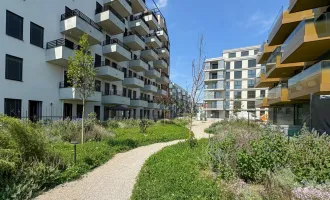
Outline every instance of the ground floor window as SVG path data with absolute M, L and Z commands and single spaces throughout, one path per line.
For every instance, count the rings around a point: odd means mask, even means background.
M 4 101 L 4 111 L 5 115 L 12 117 L 21 118 L 21 114 L 22 100 L 20 99 L 13 99 L 5 98 Z

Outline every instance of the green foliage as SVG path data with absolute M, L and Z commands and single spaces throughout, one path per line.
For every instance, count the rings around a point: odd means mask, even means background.
M 147 129 L 150 125 L 148 122 L 149 121 L 143 120 L 141 120 L 139 124 L 141 134 L 142 133 L 146 133 Z
M 196 148 L 191 149 L 187 142 L 180 143 L 166 148 L 150 157 L 146 162 L 141 171 L 138 177 L 137 183 L 135 184 L 133 193 L 131 198 L 132 200 L 157 199 L 163 200 L 172 199 L 203 199 L 207 200 L 216 199 L 222 199 L 220 195 L 220 191 L 215 180 L 210 179 L 208 175 L 200 171 L 199 162 L 199 158 L 206 156 L 207 140 L 198 141 L 198 144 Z

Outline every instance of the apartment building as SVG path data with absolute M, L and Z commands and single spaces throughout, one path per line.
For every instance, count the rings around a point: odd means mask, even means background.
M 204 104 L 205 110 L 208 118 L 219 118 L 221 119 L 228 118 L 236 112 L 239 111 L 247 111 L 259 117 L 267 113 L 267 108 L 256 108 L 254 103 L 267 94 L 267 88 L 254 88 L 256 75 L 260 73 L 263 67 L 255 61 L 260 48 L 260 46 L 251 46 L 249 47 L 238 48 L 223 51 L 222 57 L 206 59 L 204 68 L 205 74 Z
M 184 113 L 188 113 L 192 111 L 190 110 L 191 106 L 191 99 L 189 94 L 187 90 L 183 89 L 182 87 L 177 84 L 173 82 L 171 82 L 169 86 L 170 90 L 170 95 L 175 102 L 175 105 L 171 106 L 170 111 L 171 109 L 171 118 L 180 117 L 182 117 Z
M 40 119 L 49 118 L 82 117 L 82 103 L 74 89 L 68 82 L 66 74 L 69 57 L 74 55 L 74 50 L 79 48 L 78 41 L 83 34 L 87 34 L 97 71 L 97 76 L 95 92 L 88 100 L 86 107 L 86 115 L 94 111 L 100 120 L 105 120 L 116 117 L 157 118 L 161 114 L 160 105 L 153 102 L 153 96 L 158 95 L 168 95 L 170 50 L 170 42 L 165 19 L 158 9 L 149 10 L 144 0 L 97 0 L 93 1 L 79 0 L 57 0 L 52 2 L 41 0 L 28 1 L 16 0 L 2 0 L 0 4 L 0 17 L 5 20 L 0 20 L 0 27 L 4 30 L 0 35 L 2 43 L 0 50 L 0 75 L 0 106 L 0 112 L 10 116 L 36 118 Z
M 288 125 L 295 129 L 295 126 L 301 127 L 305 123 L 309 126 L 314 126 L 310 124 L 312 116 L 310 111 L 315 109 L 311 107 L 310 100 L 310 95 L 316 95 L 319 100 L 321 95 L 330 95 L 329 55 L 330 45 L 330 1 L 326 0 L 322 1 L 308 1 L 296 0 L 290 1 L 288 9 L 281 8 L 280 12 L 273 25 L 267 40 L 263 45 L 257 59 L 258 64 L 262 64 L 266 66 L 258 78 L 255 87 L 270 87 L 268 96 L 258 103 L 257 107 L 269 107 L 269 116 L 270 122 L 280 125 Z M 322 112 L 330 113 L 329 105 L 323 104 Z

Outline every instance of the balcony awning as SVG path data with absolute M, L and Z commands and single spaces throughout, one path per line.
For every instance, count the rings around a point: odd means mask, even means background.
M 129 111 L 130 109 L 121 105 L 116 105 L 118 106 L 108 107 L 107 106 L 106 110 L 110 110 L 121 111 Z

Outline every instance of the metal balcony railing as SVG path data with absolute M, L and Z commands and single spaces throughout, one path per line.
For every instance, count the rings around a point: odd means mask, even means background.
M 78 45 L 74 43 L 73 42 L 63 38 L 59 39 L 56 40 L 52 41 L 51 41 L 46 44 L 46 49 L 50 49 L 62 46 L 64 46 L 70 49 L 75 50 L 79 50 L 81 47 Z
M 102 32 L 102 28 L 95 22 L 88 17 L 80 11 L 77 9 L 72 10 L 67 7 L 66 6 L 66 10 L 65 13 L 61 15 L 61 21 L 68 19 L 75 16 L 78 17 L 83 20 L 96 29 L 101 32 Z
M 128 51 L 131 52 L 131 49 L 118 39 L 116 38 L 112 39 L 103 41 L 102 46 L 104 46 L 112 44 L 117 44 L 119 45 Z
M 104 61 L 99 62 L 101 63 L 96 63 L 95 62 L 94 67 L 98 68 L 96 67 L 101 67 L 108 66 L 112 68 L 116 69 L 122 72 L 125 70 L 123 69 L 127 69 L 123 67 L 118 65 L 117 63 L 111 62 L 108 63 Z
M 125 95 L 123 91 L 120 91 L 111 89 L 109 90 L 105 90 L 102 92 L 102 96 L 109 96 L 113 95 L 118 96 L 127 97 L 126 93 Z
M 136 32 L 125 32 L 124 35 L 124 37 L 128 36 L 135 35 L 140 38 L 143 42 L 145 42 L 145 38 L 138 33 Z
M 123 22 L 124 23 L 125 23 L 125 19 L 120 16 L 112 7 L 108 6 L 104 6 L 104 7 L 97 8 L 95 11 L 95 14 L 98 14 L 103 12 L 108 11 L 112 12 L 118 19 L 119 20 Z

